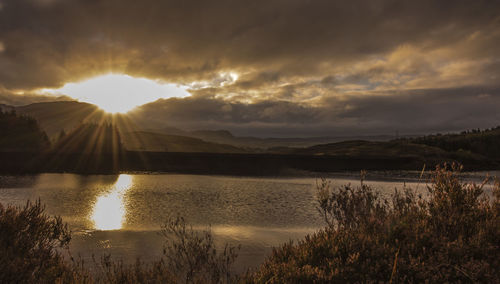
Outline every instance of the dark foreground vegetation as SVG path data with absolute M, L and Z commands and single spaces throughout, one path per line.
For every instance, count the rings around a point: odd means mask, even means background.
M 483 194 L 483 185 L 465 184 L 460 182 L 458 174 L 459 167 L 454 165 L 450 172 L 445 167 L 436 169 L 427 197 L 420 196 L 410 189 L 395 191 L 390 200 L 383 200 L 378 193 L 368 186 L 362 183 L 360 187 L 345 186 L 340 188 L 331 188 L 327 182 L 323 182 L 318 189 L 319 210 L 328 225 L 325 228 L 297 243 L 287 243 L 274 250 L 272 254 L 258 270 L 248 275 L 248 282 L 263 283 L 313 282 L 354 283 L 379 282 L 418 283 L 427 281 L 431 283 L 458 282 L 500 283 L 500 184 L 496 184 L 492 201 Z
M 492 193 L 484 194 L 482 185 L 462 183 L 459 175 L 460 169 L 457 165 L 449 168 L 445 166 L 436 168 L 427 196 L 420 196 L 410 189 L 395 192 L 389 200 L 384 200 L 375 190 L 363 183 L 358 188 L 348 185 L 333 189 L 326 180 L 318 185 L 318 210 L 326 222 L 326 227 L 296 243 L 290 242 L 276 248 L 262 265 L 242 275 L 231 274 L 231 266 L 236 257 L 237 249 L 227 245 L 223 251 L 216 251 L 210 232 L 195 232 L 179 218 L 168 221 L 162 231 L 166 241 L 163 258 L 151 263 L 144 263 L 138 260 L 135 265 L 126 265 L 107 256 L 89 265 L 68 256 L 67 246 L 70 241 L 70 233 L 59 217 L 46 217 L 41 203 L 28 204 L 24 207 L 0 206 L 0 282 L 5 283 L 91 283 L 95 282 L 118 283 L 304 283 L 426 282 L 434 283 L 451 282 L 469 283 L 473 282 L 500 283 L 500 184 L 496 184 Z
M 3 151 L 14 151 L 37 152 L 47 148 L 50 144 L 49 140 L 46 134 L 39 126 L 36 120 L 28 116 L 18 115 L 14 111 L 4 112 L 0 110 L 0 149 Z

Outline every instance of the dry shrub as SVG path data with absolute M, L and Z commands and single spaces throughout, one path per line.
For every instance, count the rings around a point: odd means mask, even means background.
M 163 226 L 160 234 L 165 237 L 165 244 L 163 250 L 163 255 L 160 259 L 146 263 L 137 258 L 136 264 L 128 265 L 119 260 L 112 259 L 110 255 L 103 256 L 99 261 L 93 260 L 94 272 L 90 274 L 83 265 L 74 265 L 81 268 L 75 271 L 87 271 L 78 275 L 71 282 L 83 282 L 87 281 L 101 283 L 231 283 L 237 280 L 236 275 L 230 271 L 237 256 L 238 247 L 234 247 L 226 244 L 222 252 L 216 249 L 210 229 L 200 231 L 194 230 L 191 226 L 187 226 L 183 217 L 169 219 Z M 81 259 L 73 263 L 82 263 Z
M 235 281 L 235 276 L 231 271 L 231 267 L 237 257 L 237 251 L 240 247 L 232 247 L 226 243 L 224 248 L 221 252 L 216 249 L 210 230 L 205 230 L 201 232 L 196 232 L 192 228 L 187 226 L 183 218 L 170 219 L 163 227 L 162 233 L 166 241 L 166 245 L 164 251 L 165 262 L 169 269 L 176 272 L 176 281 L 179 283 L 230 283 Z
M 105 255 L 98 260 L 94 259 L 89 263 L 85 263 L 81 257 L 73 258 L 67 247 L 71 238 L 69 230 L 59 217 L 49 217 L 44 212 L 45 208 L 39 201 L 32 203 L 28 201 L 25 207 L 6 206 L 0 205 L 0 283 L 228 283 L 236 281 L 236 277 L 231 271 L 231 267 L 237 256 L 237 248 L 226 244 L 224 251 L 218 251 L 215 246 L 211 232 L 207 230 L 199 232 L 186 225 L 184 219 L 178 218 L 171 219 L 166 222 L 161 233 L 166 239 L 163 255 L 160 259 L 146 263 L 139 259 L 133 264 L 126 264 L 121 260 L 114 259 L 109 255 Z M 62 249 L 69 255 L 69 259 L 63 258 Z
M 461 167 L 445 165 L 437 168 L 433 175 L 432 185 L 428 187 L 429 196 L 424 199 L 411 190 L 395 191 L 390 200 L 384 200 L 370 187 L 362 183 L 360 187 L 345 186 L 338 188 L 332 188 L 329 183 L 324 181 L 318 187 L 318 208 L 327 224 L 325 228 L 314 234 L 307 236 L 296 244 L 289 242 L 274 250 L 271 256 L 255 271 L 247 273 L 245 281 L 258 283 L 357 282 L 473 282 L 496 283 L 500 281 L 500 186 L 497 182 L 491 201 L 483 192 L 483 185 L 461 183 L 459 175 Z
M 71 238 L 70 233 L 66 226 L 59 217 L 50 217 L 44 214 L 44 208 L 39 201 L 32 203 L 28 201 L 24 207 L 10 206 L 4 206 L 0 203 L 0 283 L 52 283 L 69 273 L 70 269 L 64 262 L 64 260 L 58 249 L 67 248 Z

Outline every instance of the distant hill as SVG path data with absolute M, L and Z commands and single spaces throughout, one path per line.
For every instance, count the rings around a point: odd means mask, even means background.
M 73 101 L 59 101 L 55 102 L 50 102 L 36 103 L 24 106 L 15 107 L 1 104 L 0 108 L 9 110 L 14 109 L 19 113 L 28 115 L 38 120 L 41 127 L 47 134 L 51 140 L 56 139 L 61 131 L 70 132 L 82 123 L 101 123 L 105 122 L 112 123 L 119 129 L 121 133 L 138 131 L 153 132 L 161 134 L 190 137 L 200 139 L 211 143 L 232 145 L 237 148 L 243 148 L 247 151 L 256 151 L 265 152 L 267 148 L 278 147 L 306 147 L 318 144 L 323 144 L 349 140 L 360 139 L 374 141 L 388 141 L 395 137 L 387 135 L 373 136 L 331 137 L 291 138 L 271 138 L 241 137 L 235 136 L 230 132 L 226 130 L 202 130 L 188 131 L 172 127 L 165 127 L 161 129 L 151 129 L 147 128 L 147 117 L 137 117 L 133 115 L 123 114 L 117 114 L 113 115 L 106 113 L 96 106 L 91 104 Z M 138 126 L 136 122 L 138 120 L 143 121 L 142 127 Z
M 379 142 L 356 140 L 354 141 L 347 141 L 335 143 L 324 144 L 303 148 L 292 148 L 282 147 L 270 149 L 269 153 L 290 154 L 312 156 L 337 156 L 357 158 L 382 158 L 386 157 L 397 158 L 411 158 L 415 160 L 419 160 L 423 163 L 432 164 L 438 164 L 447 161 L 457 161 L 469 164 L 480 164 L 491 159 L 483 155 L 475 153 L 460 151 L 447 151 L 437 147 L 414 143 L 402 140 L 396 140 L 385 142 Z
M 185 136 L 197 138 L 210 142 L 225 144 L 229 144 L 237 147 L 244 148 L 254 151 L 258 148 L 261 152 L 265 152 L 268 148 L 281 147 L 307 147 L 319 144 L 324 144 L 350 140 L 356 140 L 360 139 L 372 141 L 388 141 L 395 138 L 394 136 L 386 135 L 368 136 L 322 137 L 292 138 L 269 138 L 247 137 L 234 136 L 230 131 L 224 130 L 206 130 L 184 131 L 180 129 L 172 127 L 167 127 L 163 129 L 152 129 L 148 131 L 154 132 L 175 135 Z
M 188 132 L 190 136 L 198 137 L 202 137 L 206 139 L 207 140 L 233 140 L 236 138 L 230 131 L 224 130 L 196 130 L 194 131 Z
M 440 134 L 424 136 L 411 139 L 404 139 L 401 141 L 408 141 L 413 143 L 437 147 L 447 151 L 463 151 L 470 152 L 496 159 L 500 159 L 500 126 L 495 128 L 483 130 L 475 130 L 465 131 L 461 133 L 440 135 Z
M 58 140 L 53 147 L 53 151 L 59 153 L 98 154 L 110 154 L 122 152 L 123 148 L 121 137 L 119 131 L 114 125 L 105 123 L 98 124 L 94 123 L 83 123 L 67 134 L 60 135 Z
M 59 134 L 61 130 L 70 131 L 82 123 L 103 121 L 105 117 L 105 113 L 94 105 L 90 104 L 71 101 L 62 101 L 60 102 L 50 102 L 36 103 L 24 106 L 16 107 L 16 111 L 19 113 L 28 115 L 38 120 L 41 126 L 46 132 L 49 137 L 53 137 Z
M 293 149 L 274 149 L 279 152 L 287 152 L 296 154 L 313 155 L 335 155 L 358 156 L 372 157 L 377 156 L 390 156 L 394 157 L 409 156 L 427 156 L 444 157 L 447 153 L 443 150 L 436 147 L 409 143 L 387 142 L 375 142 L 369 141 L 356 140 L 352 141 L 348 141 L 317 145 L 305 148 Z
M 0 151 L 25 151 L 36 152 L 46 150 L 50 144 L 47 135 L 41 129 L 36 120 L 30 117 L 17 114 L 13 111 L 4 112 L 0 110 Z
M 91 174 L 104 173 L 117 173 L 123 163 L 123 158 L 125 154 L 118 129 L 113 125 L 105 122 L 100 124 L 94 123 L 85 123 L 81 124 L 68 133 L 61 132 L 58 138 L 51 147 L 51 150 L 36 158 L 31 165 L 31 171 L 40 172 L 71 172 Z M 27 170 L 22 168 L 21 172 Z
M 245 150 L 229 145 L 207 142 L 200 139 L 189 137 L 174 135 L 170 135 L 141 131 L 137 131 L 133 132 L 127 132 L 122 134 L 124 146 L 127 150 L 138 151 L 174 152 L 195 152 L 218 153 L 244 153 Z
M 135 125 L 127 116 L 119 114 L 113 115 L 105 112 L 92 104 L 73 101 L 58 101 L 56 102 L 50 102 L 36 103 L 24 106 L 13 107 L 9 106 L 4 107 L 14 108 L 18 113 L 28 115 L 36 119 L 39 123 L 41 127 L 47 134 L 51 140 L 56 139 L 61 131 L 70 132 L 84 123 L 111 123 L 117 127 L 120 131 L 134 131 L 138 129 Z
M 394 136 L 389 135 L 369 136 L 321 137 L 295 138 L 273 138 L 239 137 L 226 130 L 202 130 L 188 131 L 166 126 L 162 129 L 147 129 L 147 117 L 143 116 L 139 118 L 133 115 L 121 114 L 113 115 L 106 113 L 95 105 L 73 101 L 59 101 L 57 102 L 46 102 L 14 107 L 6 105 L 0 105 L 0 110 L 10 110 L 15 109 L 17 113 L 31 116 L 37 120 L 41 129 L 45 132 L 51 141 L 56 141 L 61 131 L 70 132 L 83 123 L 113 123 L 122 134 L 134 132 L 139 133 L 142 140 L 130 134 L 123 137 L 126 148 L 137 150 L 144 149 L 148 151 L 179 151 L 198 152 L 213 151 L 217 153 L 228 152 L 253 152 L 257 153 L 307 151 L 320 152 L 323 146 L 304 150 L 291 150 L 287 148 L 307 148 L 316 145 L 327 145 L 338 142 L 363 140 L 374 143 L 364 145 L 339 144 L 328 150 L 324 149 L 326 153 L 346 151 L 348 145 L 354 147 L 349 151 L 366 151 L 366 155 L 371 155 L 370 150 L 373 146 L 377 149 L 385 147 L 375 142 L 387 142 L 393 140 Z M 435 135 L 420 137 L 407 137 L 397 141 L 413 144 L 424 145 L 440 148 L 446 152 L 472 156 L 477 154 L 486 157 L 500 159 L 500 128 L 483 131 L 470 131 L 459 134 Z M 402 152 L 423 154 L 421 149 L 416 146 L 410 149 L 397 146 Z M 142 121 L 142 128 L 135 124 L 138 120 Z M 346 145 L 340 150 L 335 150 L 341 145 Z M 432 155 L 438 155 L 443 154 L 436 152 Z M 425 151 L 434 151 L 426 148 Z M 182 142 L 186 145 L 181 147 Z M 192 138 L 197 140 L 187 139 Z

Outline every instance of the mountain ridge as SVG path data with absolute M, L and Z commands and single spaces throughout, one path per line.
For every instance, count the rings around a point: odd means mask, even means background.
M 185 130 L 170 126 L 166 122 L 163 128 L 151 128 L 140 126 L 136 123 L 137 119 L 137 114 L 110 114 L 100 109 L 95 105 L 88 103 L 73 101 L 56 101 L 52 102 L 44 102 L 34 103 L 22 106 L 15 106 L 3 105 L 4 108 L 14 109 L 18 113 L 30 116 L 38 120 L 42 128 L 52 140 L 56 138 L 61 131 L 70 131 L 77 127 L 82 123 L 89 123 L 112 122 L 117 125 L 121 132 L 146 131 L 161 134 L 173 135 L 190 137 L 200 139 L 206 142 L 221 144 L 227 144 L 239 148 L 264 150 L 274 147 L 306 147 L 319 144 L 330 143 L 355 139 L 361 139 L 375 141 L 387 141 L 395 137 L 387 135 L 368 136 L 330 137 L 332 136 L 300 138 L 276 138 L 272 137 L 264 138 L 248 136 L 236 136 L 228 130 L 221 129 L 215 130 L 200 129 L 196 130 Z

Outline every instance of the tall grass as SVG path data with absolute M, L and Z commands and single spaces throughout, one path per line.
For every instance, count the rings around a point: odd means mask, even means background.
M 108 256 L 93 261 L 93 270 L 79 259 L 64 260 L 60 250 L 66 248 L 70 240 L 69 231 L 60 218 L 46 216 L 41 202 L 29 203 L 25 207 L 0 206 L 0 283 L 231 283 L 236 282 L 255 283 L 396 282 L 473 282 L 500 283 L 500 183 L 496 184 L 491 195 L 483 194 L 484 183 L 479 185 L 464 183 L 460 180 L 460 167 L 455 165 L 436 168 L 427 196 L 423 197 L 410 189 L 396 190 L 389 199 L 384 199 L 372 188 L 362 182 L 357 188 L 349 185 L 334 188 L 326 180 L 319 184 L 317 193 L 318 209 L 325 221 L 326 227 L 296 243 L 288 242 L 275 249 L 260 267 L 239 276 L 233 274 L 230 269 L 237 256 L 237 247 L 227 246 L 222 250 L 216 250 L 210 231 L 196 232 L 180 218 L 168 220 L 161 231 L 166 240 L 162 258 L 145 264 L 139 260 L 134 264 L 127 265 Z

